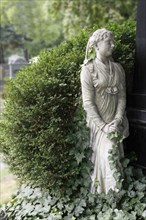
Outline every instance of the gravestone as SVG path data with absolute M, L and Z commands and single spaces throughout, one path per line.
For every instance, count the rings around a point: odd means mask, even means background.
M 4 79 L 9 77 L 9 65 L 7 64 L 0 64 L 0 96 L 1 98 L 1 94 L 2 94 L 5 81 L 6 80 Z
M 130 136 L 128 140 L 128 147 L 130 151 L 134 150 L 137 153 L 138 157 L 137 165 L 141 167 L 146 171 L 146 0 L 139 0 L 138 4 L 137 13 L 136 39 L 136 63 L 134 76 L 133 89 L 133 93 L 129 96 L 128 101 L 128 116 L 130 124 Z
M 17 55 L 14 55 L 10 56 L 8 60 L 9 68 L 9 74 L 10 78 L 15 77 L 16 73 L 24 67 L 24 66 L 28 65 L 28 62 L 25 60 L 26 59 L 22 57 Z

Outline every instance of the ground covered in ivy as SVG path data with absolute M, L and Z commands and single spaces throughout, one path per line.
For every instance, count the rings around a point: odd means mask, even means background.
M 111 190 L 106 194 L 103 193 L 99 194 L 91 194 L 88 188 L 84 186 L 75 194 L 70 191 L 70 194 L 62 196 L 53 195 L 46 191 L 36 186 L 22 185 L 18 192 L 14 196 L 12 201 L 6 205 L 2 207 L 6 214 L 9 220 L 41 220 L 39 219 L 48 220 L 122 220 L 142 220 L 146 219 L 146 179 L 140 169 L 137 169 L 130 165 L 129 164 L 130 159 L 124 159 L 122 163 L 125 170 L 125 178 L 122 189 L 118 192 L 114 192 Z

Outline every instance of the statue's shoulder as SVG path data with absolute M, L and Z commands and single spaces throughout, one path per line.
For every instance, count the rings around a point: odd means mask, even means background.
M 125 81 L 125 72 L 121 64 L 116 62 L 115 64 L 114 62 L 114 65 L 116 69 L 115 73 L 116 72 L 119 76 L 122 83 L 123 82 Z
M 90 73 L 93 73 L 94 71 L 94 66 L 93 61 L 90 61 L 82 65 L 82 71 L 86 71 Z
M 124 70 L 121 64 L 117 62 L 113 62 L 114 66 L 124 73 Z
M 92 85 L 92 74 L 94 71 L 94 66 L 92 61 L 87 62 L 89 63 L 84 63 L 82 66 L 81 75 L 80 73 L 81 81 L 81 82 L 85 82 L 85 81 L 89 83 L 89 81 Z

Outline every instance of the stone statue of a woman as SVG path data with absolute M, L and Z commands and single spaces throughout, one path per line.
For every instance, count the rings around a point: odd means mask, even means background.
M 123 69 L 121 65 L 113 61 L 112 54 L 114 47 L 114 38 L 112 32 L 105 29 L 100 29 L 95 31 L 89 39 L 87 44 L 85 61 L 82 67 L 81 76 L 82 95 L 83 101 L 83 106 L 86 112 L 87 116 L 87 124 L 91 131 L 90 138 L 90 145 L 93 151 L 92 155 L 93 171 L 91 175 L 91 192 L 95 193 L 95 183 L 98 181 L 97 191 L 107 193 L 111 189 L 116 190 L 116 182 L 114 178 L 112 168 L 111 170 L 108 157 L 109 155 L 109 151 L 113 146 L 113 140 L 108 139 L 108 134 L 112 132 L 120 132 L 124 137 L 128 137 L 128 122 L 125 113 L 126 98 L 125 95 L 125 74 Z M 119 166 L 122 174 L 122 168 L 120 163 L 120 159 L 124 156 L 123 145 L 121 144 L 118 149 L 118 155 L 117 166 Z

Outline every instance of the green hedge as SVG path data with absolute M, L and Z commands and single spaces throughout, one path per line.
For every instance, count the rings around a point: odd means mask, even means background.
M 89 186 L 89 175 L 91 171 L 91 165 L 89 160 L 91 153 L 88 147 L 89 143 L 88 141 L 89 133 L 86 127 L 83 111 L 81 106 L 80 71 L 84 58 L 87 41 L 90 33 L 98 28 L 94 26 L 93 30 L 88 31 L 84 30 L 77 36 L 71 40 L 63 43 L 58 47 L 50 51 L 43 51 L 40 55 L 39 61 L 27 67 L 20 72 L 17 77 L 9 81 L 6 90 L 6 104 L 3 119 L 0 123 L 0 151 L 5 155 L 6 161 L 11 167 L 11 169 L 18 177 L 22 181 L 27 182 L 27 181 L 42 187 L 51 189 L 52 192 L 64 193 L 65 192 L 70 193 L 74 190 L 79 190 L 81 186 Z M 116 50 L 113 57 L 122 64 L 126 71 L 128 90 L 131 90 L 131 74 L 133 73 L 135 46 L 135 22 L 129 21 L 121 25 L 115 24 L 108 25 L 106 28 L 112 30 L 115 36 L 116 46 Z

